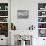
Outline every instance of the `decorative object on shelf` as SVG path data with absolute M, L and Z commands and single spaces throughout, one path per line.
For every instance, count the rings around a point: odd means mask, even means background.
M 0 23 L 0 29 L 3 30 L 8 30 L 8 23 Z
M 8 16 L 8 11 L 0 11 L 0 16 Z
M 11 30 L 16 30 L 16 26 L 12 23 L 11 24 Z
M 38 17 L 38 22 L 46 22 L 46 17 Z
M 40 8 L 40 10 L 44 10 L 44 8 Z
M 46 23 L 41 24 L 43 23 L 39 23 L 38 26 L 38 28 L 46 28 Z
M 46 11 L 38 11 L 38 16 L 46 16 Z
M 46 3 L 38 3 L 38 10 L 46 10 Z
M 29 26 L 29 30 L 34 30 L 35 27 L 32 25 L 33 26 Z
M 5 35 L 3 36 L 8 37 L 8 23 L 10 23 L 6 20 L 8 20 L 8 3 L 0 3 L 0 35 Z
M 39 37 L 46 37 L 46 29 L 39 29 Z
M 42 15 L 45 15 L 45 12 L 42 12 Z
M 0 35 L 5 35 L 5 37 L 8 37 L 8 24 L 6 23 L 0 23 Z
M 1 11 L 1 7 L 0 5 L 0 9 Z
M 42 12 L 42 15 L 45 15 L 45 12 Z
M 18 10 L 17 13 L 17 17 L 20 18 L 25 18 L 25 19 L 29 17 L 29 11 L 27 10 Z
M 38 19 L 38 22 L 42 22 L 42 18 L 40 16 Z
M 5 10 L 8 10 L 8 6 L 5 6 Z
M 8 10 L 8 3 L 0 3 L 0 10 Z
M 7 21 L 8 17 L 0 17 L 0 22 L 9 22 Z
M 46 10 L 46 5 L 45 8 Z

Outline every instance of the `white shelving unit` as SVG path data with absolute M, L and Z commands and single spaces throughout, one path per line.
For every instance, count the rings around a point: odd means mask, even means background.
M 9 15 L 8 10 L 9 12 L 8 8 L 10 8 L 8 6 L 8 2 L 4 3 L 3 0 L 1 4 L 0 2 L 0 26 L 1 30 L 0 28 L 1 32 L 0 30 L 0 37 L 1 35 L 0 40 L 0 45 L 4 45 L 8 45 L 8 32 L 9 28 L 8 30 L 9 26 Z M 5 27 L 4 29 L 2 28 Z M 1 3 L 1 0 L 0 1 Z M 5 6 L 6 6 L 6 7 L 5 8 Z M 7 12 L 7 13 L 6 14 L 6 12 Z M 2 25 L 3 26 L 1 26 L 1 25 Z M 2 32 L 3 32 L 3 33 L 2 34 Z M 4 32 L 5 32 L 5 33 L 4 34 Z M 1 43 L 2 43 L 3 44 L 1 44 Z
M 0 3 L 0 19 L 1 17 L 0 22 L 1 23 L 6 23 L 4 22 L 8 23 L 8 20 L 7 22 L 8 18 L 8 3 Z M 3 19 L 3 18 L 4 18 L 5 19 Z M 6 19 L 6 18 L 7 18 L 7 19 Z M 1 20 L 1 19 L 2 19 L 2 20 Z
M 41 32 L 39 31 L 45 31 L 46 34 L 46 3 L 39 3 L 38 6 L 38 28 L 39 34 L 41 34 L 41 36 L 39 37 L 46 37 L 46 35 L 44 34 L 39 33 Z M 41 8 L 43 9 L 40 9 Z M 43 35 L 45 36 L 42 36 Z
M 7 31 L 7 33 L 6 32 L 5 33 L 3 32 L 4 34 L 6 33 L 7 37 L 8 37 L 8 24 L 9 22 L 8 21 L 9 18 L 8 18 L 8 3 L 0 3 L 0 27 L 1 29 L 0 29 L 1 31 L 4 31 L 4 30 Z M 0 33 L 2 36 L 3 34 L 1 34 L 1 32 Z M 3 29 L 4 28 L 4 29 Z

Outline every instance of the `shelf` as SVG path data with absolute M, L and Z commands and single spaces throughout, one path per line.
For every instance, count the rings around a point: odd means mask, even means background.
M 41 37 L 46 37 L 46 3 L 38 3 L 38 36 Z
M 46 28 L 37 28 L 40 29 L 46 29 Z
M 46 17 L 46 15 L 42 16 L 37 16 L 40 17 Z
M 0 16 L 1 17 L 9 17 L 7 16 Z
M 37 22 L 40 23 L 46 23 L 46 22 Z
M 9 23 L 7 22 L 0 22 L 1 23 Z
M 1 11 L 9 11 L 7 10 L 0 10 Z
M 46 10 L 37 10 L 40 11 L 46 11 Z
M 0 3 L 0 28 L 1 32 L 0 30 L 0 35 L 5 35 L 5 37 L 8 37 L 8 22 L 9 24 L 8 19 L 8 3 Z

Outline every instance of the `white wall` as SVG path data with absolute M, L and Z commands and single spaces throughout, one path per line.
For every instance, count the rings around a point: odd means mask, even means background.
M 38 3 L 45 3 L 46 2 L 46 0 L 11 0 L 11 19 L 12 21 L 11 22 L 13 22 L 16 26 L 17 29 L 16 31 L 21 32 L 19 30 L 23 30 L 24 31 L 24 30 L 27 30 L 29 26 L 33 24 L 35 26 L 35 32 L 37 33 L 35 34 L 33 32 L 34 36 L 38 36 L 38 30 L 37 30 L 37 27 L 38 27 L 38 18 L 37 17 L 38 17 Z M 17 18 L 17 10 L 22 10 L 23 9 L 23 10 L 29 10 L 29 18 L 28 19 L 19 19 Z M 38 38 L 38 37 L 35 38 L 35 37 L 33 38 L 33 46 L 40 46 L 39 44 L 41 44 L 42 43 L 43 44 L 43 40 L 41 40 L 42 38 Z M 40 43 L 38 44 L 38 43 Z M 37 40 L 36 40 L 37 39 Z
M 38 24 L 37 26 L 38 20 L 37 22 L 38 18 L 37 19 L 38 12 L 38 3 L 41 3 L 39 2 L 44 3 L 46 2 L 46 0 L 11 0 L 11 22 L 13 22 L 16 26 L 17 30 L 24 30 L 29 29 L 27 28 L 33 24 L 36 28 L 37 30 L 37 28 Z M 27 19 L 18 19 L 17 16 L 17 10 L 29 10 L 29 18 Z
M 36 9 L 37 9 L 37 2 L 31 1 L 31 0 L 15 0 L 15 1 L 12 1 L 13 4 L 11 4 L 12 6 L 11 6 L 12 11 L 11 11 L 11 15 L 13 16 L 11 18 L 13 23 L 14 22 L 16 26 L 17 30 L 27 30 L 29 28 L 29 26 L 31 26 L 32 24 L 35 25 L 34 23 L 36 22 L 37 23 L 37 16 L 36 16 L 37 15 L 37 10 Z M 29 18 L 28 19 L 19 19 L 17 18 L 17 10 L 29 10 Z M 14 2 L 14 3 L 13 2 Z M 33 3 L 32 2 L 33 2 Z M 36 19 L 35 19 L 36 18 Z M 36 21 L 35 20 L 36 20 Z

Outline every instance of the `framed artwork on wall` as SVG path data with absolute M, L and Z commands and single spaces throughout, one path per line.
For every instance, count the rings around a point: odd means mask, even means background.
M 18 10 L 17 13 L 17 18 L 25 18 L 25 19 L 29 17 L 29 11 L 27 10 Z

